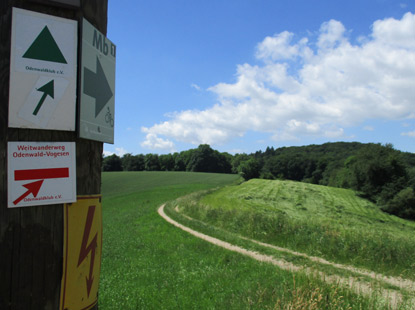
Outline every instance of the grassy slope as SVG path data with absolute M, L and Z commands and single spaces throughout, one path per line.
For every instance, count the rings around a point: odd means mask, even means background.
M 228 187 L 201 198 L 201 205 L 197 208 L 189 207 L 185 209 L 188 214 L 207 222 L 261 240 L 339 262 L 368 268 L 382 273 L 414 279 L 415 257 L 415 223 L 385 214 L 373 204 L 356 196 L 353 191 L 290 181 L 251 180 L 238 186 Z
M 202 263 L 199 270 L 193 261 L 200 253 L 199 242 L 178 231 L 158 216 L 156 209 L 164 202 L 195 191 L 223 185 L 234 181 L 236 176 L 224 175 L 204 174 L 141 172 L 124 172 L 122 173 L 103 173 L 102 191 L 103 195 L 103 250 L 99 305 L 100 309 L 176 309 L 194 303 L 191 296 L 186 296 L 186 277 L 190 277 L 193 271 L 196 278 L 201 277 L 207 264 Z M 195 287 L 189 294 L 202 294 L 203 286 L 207 284 L 197 279 L 193 283 Z M 209 248 L 202 248 L 203 254 L 207 256 L 216 249 Z M 212 277 L 217 271 L 211 267 L 213 272 L 205 272 L 207 276 Z M 211 290 L 206 293 L 212 294 Z
M 276 304 L 291 305 L 296 302 L 317 304 L 318 309 L 342 309 L 339 304 L 346 305 L 351 304 L 353 309 L 368 309 L 367 301 L 349 292 L 330 287 L 301 275 L 293 276 L 290 272 L 282 271 L 268 264 L 262 264 L 237 254 L 224 250 L 193 237 L 167 223 L 157 214 L 156 209 L 165 202 L 198 190 L 212 188 L 237 181 L 235 176 L 209 174 L 128 172 L 130 173 L 103 173 L 103 250 L 99 297 L 99 309 L 272 309 Z M 377 309 L 375 301 L 370 304 Z
M 187 187 L 191 185 L 190 192 L 199 189 L 205 189 L 224 185 L 236 181 L 239 177 L 235 175 L 208 173 L 165 172 L 144 172 L 117 172 L 103 173 L 102 192 L 105 199 L 113 198 L 117 196 L 124 196 L 130 194 L 136 194 L 143 191 L 152 190 L 156 188 L 169 187 Z

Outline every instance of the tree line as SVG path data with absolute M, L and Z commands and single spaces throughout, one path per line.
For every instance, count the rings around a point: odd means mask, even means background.
M 140 154 L 138 155 L 126 154 L 121 157 L 114 154 L 103 158 L 102 171 L 177 171 L 200 172 L 232 173 L 231 164 L 232 155 L 228 153 L 221 153 L 216 150 L 213 150 L 209 145 L 203 144 L 196 148 L 178 153 L 161 155 L 151 153 L 146 155 Z
M 121 157 L 114 155 L 103 157 L 103 171 L 178 171 L 232 173 L 238 173 L 246 180 L 253 178 L 292 180 L 322 185 L 354 189 L 363 197 L 375 202 L 386 212 L 408 219 L 415 220 L 415 154 L 395 150 L 391 144 L 384 145 L 371 143 L 365 144 L 354 142 L 337 142 L 318 145 L 313 145 L 297 147 L 268 148 L 264 151 L 259 151 L 249 154 L 237 154 L 221 153 L 212 149 L 208 144 L 202 144 L 197 148 L 177 153 L 162 155 L 153 154 L 139 155 L 126 154 Z

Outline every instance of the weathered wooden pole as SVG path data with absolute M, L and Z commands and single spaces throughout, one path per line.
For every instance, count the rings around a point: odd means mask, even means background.
M 16 208 L 8 208 L 7 145 L 8 141 L 67 142 L 76 142 L 76 187 L 77 195 L 93 195 L 100 194 L 101 180 L 101 163 L 103 143 L 79 138 L 77 131 L 67 131 L 15 128 L 8 128 L 9 88 L 11 41 L 12 7 L 33 11 L 79 21 L 84 17 L 102 33 L 106 35 L 107 21 L 107 0 L 67 0 L 63 1 L 41 0 L 0 0 L 0 167 L 0 309 L 6 310 L 17 309 L 59 309 L 62 276 L 64 224 L 64 211 L 63 204 L 44 205 Z

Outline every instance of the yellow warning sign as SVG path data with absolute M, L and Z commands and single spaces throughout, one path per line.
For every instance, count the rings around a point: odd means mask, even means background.
M 63 274 L 61 287 L 60 306 L 60 310 L 84 310 L 92 308 L 97 302 L 98 288 L 99 279 L 101 264 L 102 240 L 102 226 L 101 195 L 94 196 L 77 196 L 77 203 L 69 203 L 64 205 L 64 243 Z

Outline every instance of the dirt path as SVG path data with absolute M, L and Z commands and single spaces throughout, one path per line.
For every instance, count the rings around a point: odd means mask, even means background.
M 282 269 L 295 272 L 301 271 L 311 275 L 317 276 L 326 282 L 333 284 L 341 284 L 350 288 L 359 294 L 370 295 L 376 290 L 371 283 L 360 280 L 354 277 L 345 277 L 337 275 L 329 275 L 311 268 L 306 268 L 302 266 L 295 265 L 282 259 L 277 259 L 272 256 L 263 254 L 240 247 L 221 240 L 196 231 L 177 222 L 166 215 L 164 211 L 164 204 L 157 209 L 160 216 L 173 225 L 191 234 L 196 237 L 221 247 L 250 257 L 258 261 L 270 263 Z M 336 268 L 351 271 L 358 274 L 363 275 L 382 282 L 394 285 L 411 292 L 415 292 L 415 282 L 405 279 L 394 277 L 387 277 L 383 275 L 349 266 L 333 263 L 321 258 L 307 255 L 302 253 L 264 243 L 243 237 L 245 239 L 261 245 L 294 255 L 304 257 L 316 262 L 332 266 Z M 402 295 L 398 291 L 387 289 L 381 289 L 382 294 L 385 299 L 389 300 L 390 305 L 395 308 L 402 299 Z

